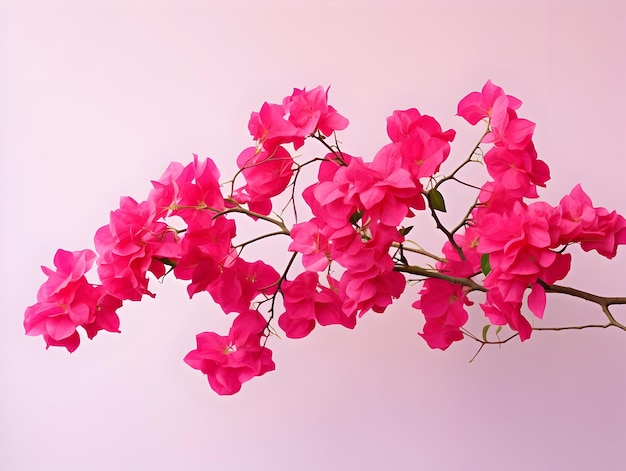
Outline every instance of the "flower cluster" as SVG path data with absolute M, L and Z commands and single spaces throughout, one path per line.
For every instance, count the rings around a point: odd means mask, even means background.
M 420 275 L 421 288 L 412 306 L 424 313 L 425 323 L 419 335 L 433 348 L 445 349 L 465 337 L 473 291 L 485 292 L 480 307 L 492 325 L 507 325 L 523 340 L 529 339 L 533 327 L 523 313 L 524 305 L 539 319 L 544 316 L 547 290 L 568 274 L 573 256 L 566 250 L 573 244 L 613 259 L 620 244 L 626 244 L 626 218 L 594 205 L 579 184 L 555 206 L 535 199 L 550 177 L 548 166 L 539 159 L 533 141 L 534 123 L 516 114 L 523 103 L 488 81 L 480 92 L 472 92 L 458 103 L 458 115 L 474 126 L 483 121 L 487 128 L 470 157 L 446 175 L 440 172 L 450 153 L 455 130 L 444 131 L 436 119 L 413 108 L 394 111 L 387 119 L 388 142 L 370 160 L 343 152 L 334 135 L 348 126 L 348 120 L 328 104 L 328 88 L 296 89 L 279 103 L 265 103 L 250 117 L 248 128 L 255 143 L 236 157 L 239 170 L 227 186 L 221 186 L 219 170 L 211 159 L 200 160 L 196 155 L 188 165 L 172 162 L 143 201 L 124 196 L 106 224 L 95 232 L 95 251 L 58 251 L 54 259 L 55 270 L 42 267 L 48 277 L 37 293 L 37 303 L 26 309 L 24 324 L 27 335 L 42 335 L 47 346 L 63 346 L 72 353 L 80 344 L 79 326 L 92 338 L 101 330 L 120 332 L 117 311 L 124 301 L 139 301 L 150 292 L 150 279 L 171 275 L 186 282 L 188 297 L 207 292 L 225 314 L 235 314 L 227 336 L 208 331 L 196 335 L 196 347 L 183 359 L 190 367 L 202 371 L 217 394 L 235 394 L 245 382 L 276 368 L 266 341 L 276 332 L 273 320 L 289 339 L 306 337 L 319 325 L 338 325 L 351 329 L 369 311 L 381 313 L 404 293 L 408 275 Z M 480 191 L 455 228 L 446 228 L 438 214 L 446 211 L 442 187 L 452 180 L 463 184 L 458 175 L 463 167 L 480 159 L 491 179 L 481 185 L 465 184 Z M 404 224 L 418 212 L 427 210 L 446 239 L 440 258 L 406 238 L 415 227 Z M 282 238 L 292 258 L 278 269 L 264 260 L 244 260 L 243 248 L 270 237 Z M 274 229 L 238 244 L 236 216 L 270 226 Z M 308 138 L 322 143 L 325 155 L 303 162 L 294 154 Z M 299 173 L 317 164 L 317 179 L 301 191 L 301 200 L 296 199 Z M 90 284 L 85 276 L 95 262 L 100 284 Z M 282 194 L 287 201 L 280 212 L 273 210 Z M 298 220 L 299 209 L 311 214 L 308 220 Z M 419 257 L 430 258 L 427 266 L 419 266 Z
M 251 210 L 263 215 L 270 214 L 272 207 L 270 198 L 283 192 L 293 177 L 293 158 L 284 146 L 291 143 L 296 151 L 303 145 L 306 138 L 320 132 L 320 136 L 329 136 L 336 131 L 345 129 L 348 125 L 348 120 L 327 104 L 328 91 L 319 86 L 310 91 L 294 89 L 292 95 L 283 99 L 282 104 L 264 103 L 259 112 L 252 112 L 248 127 L 251 134 L 258 144 L 254 147 L 248 147 L 237 157 L 237 163 L 246 181 L 246 185 L 236 190 L 234 196 L 237 203 L 246 204 Z
M 327 288 L 311 275 L 299 274 L 309 298 L 321 300 L 314 305 L 320 309 L 301 309 L 299 301 L 302 291 L 283 290 L 286 311 L 278 321 L 288 336 L 300 337 L 309 333 L 313 328 L 316 320 L 321 324 L 335 323 L 353 328 L 357 318 L 370 310 L 380 313 L 403 293 L 406 282 L 403 275 L 395 269 L 395 263 L 389 252 L 392 245 L 404 243 L 404 235 L 397 229 L 405 218 L 426 207 L 423 195 L 424 188 L 420 178 L 431 178 L 450 153 L 449 143 L 454 137 L 454 131 L 443 132 L 436 120 L 429 116 L 422 116 L 415 108 L 403 111 L 397 111 L 387 119 L 388 134 L 392 142 L 381 149 L 370 162 L 342 152 L 327 154 L 319 169 L 318 181 L 304 190 L 303 197 L 314 216 L 310 221 L 294 226 L 289 250 L 303 252 L 303 267 L 309 271 L 327 270 L 330 262 L 335 262 L 344 269 L 339 280 L 333 280 Z M 328 308 L 333 290 L 337 292 L 332 310 Z M 328 315 L 338 309 L 342 314 Z
M 62 346 L 72 353 L 80 345 L 80 337 L 76 328 L 80 326 L 84 329 L 89 338 L 93 338 L 100 330 L 119 332 L 119 319 L 115 311 L 123 304 L 120 300 L 110 295 L 102 285 L 91 285 L 84 275 L 92 266 L 96 257 L 95 253 L 90 250 L 71 252 L 59 249 L 54 258 L 55 270 L 45 267 L 41 269 L 49 278 L 40 288 L 37 295 L 37 303 L 26 308 L 24 324 L 27 335 L 42 335 L 48 346 Z
M 546 287 L 565 277 L 570 270 L 571 254 L 562 252 L 569 245 L 578 242 L 585 251 L 594 250 L 609 258 L 615 256 L 618 244 L 626 243 L 625 219 L 615 212 L 610 213 L 604 208 L 595 208 L 579 185 L 555 207 L 543 202 L 527 203 L 527 199 L 538 198 L 537 186 L 544 186 L 549 178 L 549 170 L 546 164 L 538 159 L 532 139 L 535 124 L 516 115 L 522 102 L 488 81 L 480 92 L 472 92 L 460 101 L 457 114 L 474 125 L 485 119 L 488 128 L 481 142 L 494 145 L 484 155 L 484 162 L 493 181 L 486 182 L 482 187 L 463 238 L 457 240 L 458 255 L 453 252 L 449 243 L 443 249 L 449 262 L 436 265 L 440 272 L 459 277 L 468 277 L 483 270 L 485 276 L 483 285 L 487 293 L 481 308 L 492 325 L 509 325 L 523 341 L 530 337 L 532 330 L 531 324 L 522 313 L 525 294 L 530 289 L 526 302 L 529 309 L 537 318 L 543 318 L 546 302 Z M 422 335 L 432 347 L 445 349 L 453 342 L 464 338 L 461 329 L 467 320 L 467 313 L 464 308 L 469 302 L 460 286 L 445 281 L 427 280 L 421 292 L 421 299 L 413 305 L 421 309 L 427 321 Z M 459 265 L 457 257 L 463 255 L 465 262 Z
M 465 307 L 474 304 L 467 297 L 467 290 L 461 285 L 441 279 L 431 278 L 424 281 L 422 289 L 419 293 L 420 298 L 413 303 L 413 307 L 421 310 L 426 320 L 422 333 L 418 334 L 428 343 L 431 348 L 447 349 L 453 342 L 464 339 L 461 329 L 468 320 L 468 314 Z M 480 270 L 481 255 L 477 252 L 478 236 L 474 228 L 470 227 L 463 234 L 459 234 L 454 237 L 456 248 L 449 241 L 444 245 L 443 250 L 445 261 L 439 261 L 436 265 L 437 271 L 448 276 L 463 278 L 469 278 Z

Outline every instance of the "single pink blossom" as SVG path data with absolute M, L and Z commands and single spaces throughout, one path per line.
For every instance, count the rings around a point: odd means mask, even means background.
M 315 271 L 320 271 L 325 270 L 328 266 L 330 251 L 330 246 L 326 237 L 322 234 L 321 229 L 317 219 L 313 217 L 312 221 L 296 224 L 291 228 L 290 235 L 293 240 L 289 246 L 288 250 L 302 253 L 302 264 L 306 270 Z
M 584 240 L 580 242 L 581 248 L 585 251 L 595 250 L 602 255 L 610 259 L 614 258 L 617 253 L 617 249 L 618 245 L 626 244 L 626 219 L 614 211 L 610 213 L 603 208 L 597 208 L 598 214 L 598 231 L 606 235 L 604 238 L 595 238 L 591 240 Z
M 484 156 L 484 161 L 487 167 L 489 174 L 501 184 L 507 191 L 511 191 L 529 198 L 537 197 L 536 186 L 545 187 L 547 181 L 550 177 L 549 169 L 543 161 L 537 159 L 537 155 L 532 144 L 523 149 L 511 149 L 507 147 L 494 147 L 487 152 Z
M 373 163 L 366 165 L 373 172 L 374 180 L 371 184 L 360 191 L 359 198 L 365 210 L 364 217 L 378 223 L 388 226 L 398 226 L 407 216 L 412 215 L 410 209 L 425 209 L 425 203 L 421 193 L 423 188 L 421 183 L 413 178 L 411 174 L 407 169 L 398 167 L 399 162 L 389 154 L 379 153 L 374 158 Z
M 161 177 L 156 181 L 152 181 L 153 188 L 147 198 L 153 202 L 156 209 L 156 218 L 165 217 L 170 214 L 174 206 L 179 200 L 180 184 L 186 169 L 180 162 L 171 162 Z
M 235 198 L 241 203 L 253 204 L 264 203 L 273 197 L 282 193 L 290 182 L 293 173 L 292 166 L 294 160 L 285 148 L 278 146 L 270 152 L 263 149 L 258 149 L 250 147 L 241 152 L 237 159 L 237 163 L 246 181 L 246 185 L 238 189 Z M 265 215 L 271 212 L 271 202 L 267 210 L 263 209 L 261 214 Z
M 221 275 L 222 271 L 220 267 L 224 265 L 228 256 L 233 252 L 232 240 L 236 234 L 236 227 L 234 221 L 222 216 L 211 220 L 211 226 L 200 226 L 193 224 L 189 226 L 181 242 L 181 255 L 174 269 L 174 274 L 177 278 L 191 281 L 187 288 L 188 293 L 190 297 L 199 292 L 204 290 Z
M 387 134 L 393 143 L 406 141 L 409 137 L 412 128 L 414 124 L 422 116 L 418 110 L 414 108 L 404 110 L 394 110 L 391 116 L 387 117 Z
M 456 132 L 451 129 L 444 132 L 438 122 L 431 116 L 424 115 L 412 124 L 408 138 L 402 142 L 400 150 L 403 160 L 403 168 L 405 168 L 416 178 L 430 177 L 439 171 L 440 165 L 448 158 L 450 151 L 450 142 L 454 139 Z
M 442 252 L 446 259 L 446 262 L 437 262 L 436 267 L 439 271 L 448 275 L 460 277 L 468 277 L 480 271 L 482 254 L 478 252 L 478 248 L 480 236 L 479 233 L 474 226 L 467 226 L 464 232 L 457 232 L 454 236 L 454 240 L 463 253 L 463 259 L 457 249 L 447 240 L 443 247 Z
M 343 301 L 343 310 L 348 316 L 356 312 L 359 317 L 364 315 L 367 311 L 372 310 L 380 314 L 396 299 L 403 293 L 406 283 L 404 276 L 400 273 L 395 271 L 380 271 L 375 266 L 366 271 L 358 271 L 348 270 L 342 274 L 339 284 L 339 294 Z
M 276 104 L 272 104 L 265 102 L 262 106 L 260 111 L 252 113 L 249 121 L 248 128 L 252 136 L 259 144 L 270 152 L 278 145 L 291 142 L 296 138 L 298 131 L 296 127 L 284 118 L 286 111 L 282 105 Z
M 244 312 L 249 309 L 253 300 L 259 295 L 270 296 L 275 293 L 280 276 L 274 268 L 261 261 L 251 263 L 244 260 L 240 257 L 236 257 L 235 259 L 219 267 L 220 271 L 219 276 L 207 286 L 207 290 L 211 295 L 215 302 L 219 304 L 225 313 L 236 312 Z
M 532 139 L 535 127 L 535 123 L 526 119 L 517 117 L 516 112 L 509 108 L 507 115 L 499 121 L 492 120 L 490 128 L 491 132 L 484 137 L 482 142 L 487 143 L 493 143 L 497 146 L 503 146 L 512 149 L 523 149 L 529 145 Z
M 445 350 L 455 341 L 462 340 L 463 335 L 460 329 L 468 321 L 468 315 L 464 306 L 474 304 L 467 298 L 462 286 L 438 279 L 431 278 L 426 280 L 420 293 L 420 298 L 411 306 L 421 310 L 427 320 L 423 330 L 419 335 L 424 338 L 430 347 Z
M 446 350 L 450 345 L 456 341 L 463 340 L 464 336 L 461 330 L 456 326 L 446 324 L 444 318 L 435 318 L 437 319 L 427 321 L 424 326 L 421 333 L 418 333 L 427 343 L 431 349 L 437 349 Z
M 189 352 L 183 360 L 191 367 L 199 370 L 206 374 L 211 388 L 221 395 L 232 395 L 239 391 L 243 383 L 256 376 L 260 376 L 275 369 L 271 350 L 262 344 L 262 339 L 266 336 L 264 332 L 268 323 L 258 311 L 247 310 L 237 316 L 233 323 L 227 336 L 221 336 L 213 332 L 204 332 L 196 335 L 197 348 Z
M 191 224 L 195 221 L 200 225 L 209 226 L 215 214 L 225 209 L 225 203 L 219 183 L 220 174 L 213 160 L 208 158 L 201 162 L 194 153 L 194 160 L 186 166 L 180 175 L 173 183 L 177 197 L 174 202 L 175 209 L 170 214 L 181 217 L 187 224 Z
M 617 252 L 617 246 L 626 243 L 626 220 L 614 211 L 609 213 L 608 209 L 601 207 L 594 207 L 591 200 L 579 184 L 569 194 L 563 197 L 559 205 L 562 215 L 560 230 L 559 243 L 563 244 L 574 243 L 580 243 L 582 249 L 586 251 L 596 250 L 602 255 L 608 258 L 614 258 Z
M 482 119 L 502 116 L 506 115 L 507 109 L 511 109 L 516 110 L 521 106 L 522 102 L 516 98 L 505 94 L 502 88 L 498 87 L 488 80 L 483 87 L 481 92 L 473 92 L 469 94 L 460 101 L 458 105 L 457 114 L 467 120 L 470 124 L 475 125 Z
M 350 161 L 354 158 L 360 159 L 344 152 L 339 153 L 330 153 L 326 154 L 319 167 L 318 172 L 318 182 L 333 181 L 334 176 L 339 169 L 350 164 Z
M 311 135 L 318 129 L 326 136 L 330 136 L 333 132 L 345 129 L 349 124 L 348 120 L 337 112 L 333 107 L 328 105 L 327 101 L 328 95 L 328 89 L 324 90 L 321 85 L 307 92 L 306 88 L 302 90 L 295 89 L 290 97 L 286 97 L 283 101 L 283 106 L 288 114 L 288 120 L 298 129 L 298 133 L 302 138 Z

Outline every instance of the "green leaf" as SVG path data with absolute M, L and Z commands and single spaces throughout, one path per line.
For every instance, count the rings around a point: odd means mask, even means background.
M 443 196 L 437 189 L 433 188 L 428 193 L 428 198 L 430 207 L 435 210 L 442 212 L 446 212 L 446 208 L 445 203 Z
M 399 232 L 404 236 L 408 235 L 413 228 L 415 226 L 409 226 L 407 227 L 402 227 Z
M 489 260 L 489 254 L 483 254 L 481 258 L 481 270 L 482 272 L 485 276 L 489 274 L 491 270 L 491 268 Z
M 485 342 L 487 342 L 487 335 L 489 328 L 490 330 L 491 325 L 489 324 L 488 324 L 484 326 L 482 330 L 482 337 Z
M 350 219 L 350 223 L 354 225 L 358 224 L 357 223 L 362 217 L 364 213 L 363 211 L 357 211 L 351 215 Z
M 503 327 L 502 326 L 498 326 L 496 330 L 495 334 L 498 339 L 499 342 L 500 340 L 499 333 L 501 332 Z

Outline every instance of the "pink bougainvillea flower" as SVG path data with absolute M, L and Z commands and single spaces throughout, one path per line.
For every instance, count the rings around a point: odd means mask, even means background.
M 292 143 L 296 150 L 302 146 L 306 137 L 310 136 L 318 130 L 325 136 L 329 136 L 335 131 L 345 129 L 348 125 L 348 120 L 327 103 L 327 97 L 328 91 L 319 86 L 311 90 L 301 89 L 295 89 L 291 95 L 284 98 L 282 104 L 276 104 L 264 103 L 260 112 L 252 112 L 248 127 L 251 134 L 258 144 L 271 153 L 278 145 Z
M 296 127 L 284 118 L 286 111 L 282 105 L 276 104 L 272 104 L 265 102 L 262 106 L 260 111 L 251 113 L 248 128 L 251 134 L 258 144 L 271 152 L 278 145 L 285 143 L 293 142 L 298 133 Z
M 326 226 L 332 227 L 334 229 L 340 229 L 351 225 L 350 219 L 354 213 L 358 212 L 360 203 L 355 196 L 352 188 L 350 182 L 345 179 L 343 166 L 336 173 L 332 181 L 322 181 L 305 189 L 303 193 L 303 197 L 315 216 Z
M 269 199 L 283 192 L 289 183 L 293 173 L 292 169 L 293 159 L 285 148 L 278 146 L 270 152 L 252 147 L 246 149 L 237 157 L 237 163 L 246 181 L 246 185 L 236 191 L 234 197 L 240 203 L 245 203 L 259 209 L 259 204 L 266 205 L 259 212 L 264 215 L 271 213 L 271 205 Z
M 380 271 L 375 266 L 366 271 L 347 270 L 342 276 L 339 283 L 339 294 L 343 301 L 343 309 L 348 316 L 356 312 L 360 318 L 370 309 L 380 314 L 396 299 L 403 293 L 406 283 L 404 276 L 400 273 L 395 271 Z
M 410 172 L 414 179 L 431 176 L 438 171 L 440 166 L 447 158 L 450 152 L 450 143 L 454 138 L 456 134 L 454 130 L 443 131 L 440 125 L 433 117 L 426 115 L 421 115 L 416 108 L 405 110 L 396 110 L 387 120 L 387 132 L 393 143 L 382 148 L 377 155 L 394 156 L 394 161 L 398 154 L 402 161 L 401 166 Z
M 606 235 L 602 238 L 590 238 L 590 240 L 583 240 L 580 242 L 581 248 L 585 251 L 595 250 L 600 254 L 610 259 L 615 257 L 617 253 L 617 249 L 618 245 L 626 244 L 626 219 L 614 211 L 610 213 L 604 208 L 596 208 L 598 215 L 598 226 L 597 231 Z
M 95 315 L 89 319 L 89 321 L 81 325 L 87 334 L 88 338 L 92 339 L 100 330 L 104 330 L 111 332 L 119 333 L 120 320 L 116 312 L 122 305 L 122 300 L 108 294 L 102 285 L 96 285 L 95 288 L 98 292 L 98 295 L 95 308 Z
M 194 153 L 194 159 L 183 171 L 174 183 L 178 197 L 174 202 L 175 209 L 170 214 L 181 217 L 187 224 L 191 224 L 195 221 L 201 225 L 210 225 L 212 219 L 216 213 L 225 209 L 225 203 L 219 183 L 220 174 L 213 160 L 208 158 L 201 162 Z
M 484 313 L 492 325 L 509 325 L 510 328 L 519 333 L 520 340 L 524 341 L 531 337 L 532 327 L 527 319 L 521 313 L 522 302 L 515 302 L 505 301 L 502 297 L 502 293 L 498 290 L 489 290 L 486 296 L 486 302 L 480 305 Z
M 176 235 L 166 224 L 155 220 L 156 210 L 154 203 L 150 200 L 139 203 L 129 197 L 122 197 L 120 203 L 120 208 L 111 213 L 109 224 L 100 228 L 94 237 L 96 249 L 99 254 L 98 262 L 98 274 L 107 292 L 120 299 L 139 300 L 144 294 L 153 295 L 148 289 L 147 271 L 152 272 L 157 278 L 164 275 L 165 267 L 162 259 L 175 260 L 180 258 L 181 248 Z
M 337 171 L 342 167 L 347 166 L 354 157 L 351 155 L 344 152 L 339 153 L 330 153 L 326 154 L 319 167 L 318 174 L 318 182 L 332 181 Z
M 474 226 L 468 226 L 463 233 L 455 233 L 454 238 L 457 245 L 461 250 L 464 258 L 462 258 L 457 249 L 447 240 L 443 247 L 442 252 L 447 260 L 444 262 L 439 262 L 435 265 L 439 271 L 448 275 L 460 277 L 468 277 L 480 271 L 482 254 L 477 251 L 480 237 L 479 233 Z
M 487 143 L 493 143 L 497 146 L 504 146 L 513 149 L 524 149 L 531 141 L 535 127 L 535 123 L 529 120 L 517 117 L 516 113 L 510 108 L 505 118 L 498 122 L 492 120 L 490 128 L 491 132 L 484 137 L 482 142 Z
M 354 272 L 362 272 L 372 270 L 379 272 L 389 271 L 393 269 L 394 263 L 388 252 L 393 242 L 401 242 L 404 238 L 396 228 L 378 224 L 369 225 L 362 222 L 359 227 L 346 226 L 342 231 L 332 231 L 329 241 L 331 246 L 330 259 L 336 261 L 342 266 Z
M 427 343 L 431 349 L 437 349 L 446 350 L 450 345 L 456 341 L 463 340 L 464 336 L 461 330 L 456 326 L 446 324 L 444 318 L 436 318 L 432 320 L 429 320 L 425 323 L 421 333 L 418 333 Z
M 562 215 L 559 239 L 560 244 L 565 244 L 579 240 L 579 235 L 585 231 L 588 233 L 584 238 L 589 239 L 604 236 L 599 232 L 592 232 L 597 226 L 597 221 L 598 215 L 592 203 L 591 199 L 583 190 L 579 183 L 572 190 L 569 195 L 564 196 L 559 203 Z
M 463 334 L 460 329 L 468 321 L 468 315 L 464 306 L 474 304 L 467 298 L 462 286 L 438 279 L 431 278 L 426 280 L 420 293 L 420 298 L 411 306 L 421 310 L 427 320 L 423 330 L 419 335 L 424 338 L 430 347 L 445 350 L 455 341 L 463 340 Z
M 341 228 L 349 221 L 355 211 L 363 210 L 362 219 L 377 224 L 396 226 L 407 216 L 410 207 L 420 207 L 424 205 L 421 193 L 422 186 L 412 180 L 410 173 L 406 169 L 396 167 L 388 155 L 383 154 L 370 163 L 365 163 L 360 159 L 352 158 L 348 165 L 342 167 L 334 174 L 332 182 L 321 182 L 315 191 L 315 196 L 321 206 L 325 207 L 330 204 L 342 206 L 343 210 L 333 216 L 333 220 L 342 214 L 343 218 L 336 227 Z M 326 212 L 330 212 L 330 208 L 325 208 Z
M 488 80 L 483 87 L 481 92 L 472 92 L 462 99 L 458 104 L 457 115 L 462 117 L 471 124 L 476 125 L 481 119 L 506 115 L 507 109 L 516 110 L 521 106 L 522 102 L 516 98 L 505 94 L 502 88 L 498 87 Z
M 68 296 L 68 287 L 75 289 L 81 284 L 75 284 L 82 280 L 86 272 L 90 270 L 96 258 L 95 252 L 87 249 L 75 252 L 70 252 L 62 249 L 58 249 L 54 257 L 55 270 L 42 266 L 42 271 L 48 276 L 48 280 L 40 287 L 38 294 L 38 299 L 43 300 L 53 300 L 62 298 Z
M 400 161 L 384 153 L 375 157 L 373 162 L 366 163 L 360 158 L 342 154 L 342 163 L 328 156 L 320 167 L 319 182 L 306 188 L 303 193 L 303 198 L 311 209 L 328 240 L 355 236 L 355 230 L 367 239 L 371 238 L 364 233 L 378 225 L 394 227 L 406 217 L 413 215 L 409 209 L 423 209 L 425 205 L 421 193 L 422 185 L 412 179 L 410 174 L 404 168 L 398 168 Z M 355 226 L 360 220 L 359 227 Z
M 490 213 L 481 222 L 481 226 L 477 229 L 480 236 L 480 242 L 479 249 L 481 253 L 490 253 L 498 251 L 514 254 L 520 249 L 526 246 L 531 246 L 539 248 L 557 247 L 558 229 L 561 215 L 551 206 L 544 202 L 538 202 L 530 205 L 516 203 L 510 213 Z
M 387 123 L 387 134 L 393 143 L 406 141 L 408 139 L 414 124 L 422 116 L 418 110 L 414 108 L 404 110 L 396 110 L 386 119 Z
M 431 278 L 424 281 L 423 287 L 419 294 L 420 298 L 411 306 L 421 310 L 426 320 L 423 330 L 419 335 L 426 341 L 431 348 L 447 349 L 452 343 L 463 339 L 461 328 L 467 321 L 468 317 L 465 307 L 474 304 L 467 297 L 465 290 L 462 286 L 438 279 Z M 470 277 L 480 271 L 481 263 L 481 255 L 477 250 L 479 235 L 476 229 L 472 226 L 468 226 L 463 234 L 455 233 L 454 240 L 463 253 L 463 259 L 457 249 L 448 240 L 444 245 L 442 251 L 447 260 L 436 263 L 436 267 L 438 271 L 447 275 L 461 277 Z
M 487 81 L 481 92 L 472 92 L 462 99 L 458 105 L 457 114 L 467 120 L 470 124 L 474 125 L 484 118 L 489 118 L 489 132 L 482 140 L 486 143 L 493 143 L 497 146 L 503 146 L 512 149 L 524 149 L 530 142 L 536 124 L 524 118 L 518 118 L 515 110 L 521 106 L 522 102 L 514 97 L 505 94 L 501 88 L 494 85 L 491 81 Z
M 287 250 L 299 252 L 302 254 L 302 264 L 306 270 L 315 271 L 320 271 L 325 270 L 328 266 L 330 251 L 329 243 L 326 237 L 322 234 L 320 226 L 317 219 L 313 218 L 311 221 L 295 224 L 290 231 L 290 235 L 293 240 Z
M 450 142 L 454 139 L 456 132 L 450 129 L 444 132 L 438 122 L 431 116 L 423 115 L 411 125 L 408 138 L 402 142 L 400 150 L 403 160 L 403 167 L 407 169 L 416 178 L 430 177 L 439 171 L 440 165 L 448 158 L 450 151 Z
M 232 395 L 239 391 L 243 383 L 275 369 L 275 365 L 272 359 L 272 352 L 261 343 L 268 323 L 258 311 L 247 310 L 237 316 L 233 323 L 227 336 L 221 336 L 213 332 L 203 332 L 196 336 L 197 348 L 189 352 L 183 360 L 191 367 L 198 370 L 207 375 L 209 383 L 212 389 L 221 395 Z
M 324 175 L 333 180 L 324 180 L 304 190 L 303 196 L 316 218 L 321 234 L 325 236 L 331 248 L 330 257 L 344 266 L 363 271 L 369 269 L 374 263 L 374 258 L 380 258 L 382 253 L 386 253 L 392 243 L 401 241 L 402 237 L 396 227 L 406 217 L 412 215 L 410 208 L 424 208 L 424 203 L 421 193 L 421 184 L 415 181 L 407 170 L 395 166 L 389 155 L 379 154 L 371 163 L 364 163 L 361 158 L 352 157 L 347 165 L 340 166 Z
M 220 275 L 206 287 L 216 303 L 220 305 L 225 313 L 236 312 L 243 312 L 249 309 L 253 300 L 260 295 L 269 296 L 275 293 L 280 276 L 274 268 L 261 261 L 251 263 L 244 260 L 240 256 L 224 265 L 220 265 Z
M 308 271 L 298 275 L 293 281 L 284 280 L 280 287 L 283 295 L 285 311 L 278 319 L 279 326 L 284 330 L 287 337 L 292 338 L 302 338 L 308 335 L 315 327 L 317 323 L 324 325 L 338 324 L 351 329 L 356 325 L 356 315 L 346 315 L 341 308 L 342 301 L 336 290 L 320 285 L 317 273 Z
M 328 105 L 327 101 L 328 95 L 328 89 L 324 90 L 321 85 L 311 90 L 301 89 L 294 89 L 292 95 L 283 99 L 283 106 L 288 114 L 288 119 L 298 130 L 298 134 L 302 137 L 309 136 L 319 129 L 325 136 L 330 136 L 333 132 L 345 129 L 349 124 L 348 120 L 337 112 L 333 107 Z
M 529 310 L 538 318 L 542 320 L 546 305 L 546 295 L 545 288 L 539 283 L 533 283 L 530 285 L 531 291 L 528 296 L 527 302 Z
M 37 297 L 38 302 L 26 309 L 24 323 L 26 335 L 42 335 L 48 346 L 62 346 L 72 352 L 79 346 L 80 338 L 76 328 L 81 325 L 85 330 L 89 338 L 93 338 L 100 329 L 119 333 L 119 319 L 115 312 L 122 304 L 121 300 L 107 294 L 103 287 L 90 284 L 84 275 L 92 266 L 96 256 L 91 250 L 72 252 L 59 249 L 54 257 L 55 271 L 43 266 L 42 271 L 48 276 L 48 280 L 40 287 Z
M 559 244 L 559 232 L 561 225 L 561 211 L 543 202 L 539 202 L 528 205 L 516 202 L 508 213 L 491 212 L 482 216 L 480 225 L 475 227 L 480 239 L 478 248 L 479 252 L 488 254 L 491 270 L 484 280 L 484 286 L 489 290 L 486 303 L 481 307 L 492 322 L 497 325 L 509 324 L 514 330 L 518 330 L 522 339 L 529 338 L 531 330 L 527 321 L 521 316 L 520 311 L 525 291 L 530 287 L 531 292 L 528 298 L 528 306 L 537 317 L 542 318 L 545 307 L 545 292 L 540 281 L 549 285 L 565 277 L 570 270 L 571 256 L 554 250 Z
M 563 197 L 559 205 L 562 216 L 560 230 L 559 243 L 563 244 L 574 243 L 580 243 L 582 249 L 586 251 L 596 250 L 602 255 L 608 258 L 615 257 L 618 245 L 626 243 L 626 220 L 614 211 L 610 213 L 604 207 L 594 207 L 590 198 L 583 190 L 579 183 L 569 194 Z
M 174 205 L 178 203 L 181 180 L 185 178 L 184 174 L 187 170 L 180 162 L 171 162 L 161 177 L 156 181 L 152 181 L 153 188 L 147 198 L 153 202 L 156 209 L 156 218 L 165 217 L 172 211 Z
M 389 154 L 385 153 L 375 155 L 373 162 L 367 166 L 372 172 L 374 179 L 370 184 L 359 192 L 359 198 L 365 210 L 364 217 L 378 223 L 388 226 L 398 226 L 410 213 L 410 208 L 417 209 L 425 209 L 425 203 L 421 193 L 423 188 L 420 182 L 413 179 L 411 174 L 406 168 L 397 168 L 398 161 Z M 357 173 L 355 180 L 359 178 Z
M 546 183 L 550 178 L 550 174 L 548 166 L 542 161 L 537 159 L 536 152 L 532 144 L 523 149 L 511 149 L 507 147 L 494 147 L 484 154 L 484 161 L 487 167 L 489 174 L 495 179 L 507 190 L 528 198 L 533 198 L 537 197 L 536 186 L 546 187 Z
M 538 202 L 527 206 L 519 203 L 514 206 L 510 214 L 502 214 L 490 213 L 483 218 L 480 227 L 476 229 L 480 235 L 479 252 L 488 253 L 492 271 L 485 280 L 485 287 L 490 288 L 498 285 L 501 292 L 505 293 L 503 300 L 508 301 L 521 301 L 523 291 L 526 287 L 540 279 L 549 284 L 563 278 L 569 269 L 570 255 L 558 253 L 551 249 L 557 248 L 560 223 L 560 212 L 546 203 Z
M 191 281 L 187 288 L 188 293 L 190 297 L 199 292 L 207 289 L 208 285 L 218 278 L 222 272 L 220 267 L 224 265 L 227 257 L 233 253 L 232 240 L 236 234 L 235 222 L 223 216 L 211 220 L 211 226 L 200 226 L 196 224 L 190 225 L 182 238 L 181 249 L 181 256 L 174 269 L 174 274 L 177 278 Z

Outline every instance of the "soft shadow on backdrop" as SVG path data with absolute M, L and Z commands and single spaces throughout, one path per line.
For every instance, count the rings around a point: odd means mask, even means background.
M 60 349 L 45 350 L 43 340 L 23 336 L 22 316 L 44 278 L 38 265 L 50 265 L 57 247 L 73 250 L 92 247 L 93 232 L 107 221 L 121 194 L 142 198 L 171 160 L 189 161 L 193 152 L 214 158 L 226 178 L 232 173 L 238 153 L 251 143 L 246 127 L 250 111 L 290 93 L 293 87 L 331 85 L 330 102 L 352 122 L 341 138 L 346 151 L 369 159 L 386 142 L 385 119 L 394 109 L 415 107 L 459 131 L 450 159 L 462 157 L 481 133 L 454 116 L 458 100 L 490 79 L 525 102 L 519 113 L 537 123 L 535 139 L 540 156 L 551 166 L 552 180 L 541 194 L 553 205 L 579 181 L 597 204 L 626 213 L 623 148 L 626 69 L 626 6 L 620 1 L 523 1 L 428 2 L 424 1 L 252 2 L 12 2 L 0 1 L 0 194 L 3 225 L 0 248 L 0 468 L 8 470 L 144 470 L 195 469 L 240 470 L 400 469 L 619 470 L 626 441 L 625 333 L 617 331 L 538 333 L 528 342 L 486 349 L 469 365 L 477 345 L 467 341 L 444 352 L 431 351 L 416 334 L 423 325 L 410 294 L 383 315 L 367 314 L 354 332 L 334 328 L 318 329 L 304 341 L 271 340 L 278 370 L 246 384 L 235 397 L 217 397 L 201 374 L 181 362 L 199 331 L 225 328 L 227 321 L 205 296 L 188 302 L 182 283 L 156 285 L 157 298 L 122 308 L 122 335 L 101 334 L 71 355 Z M 606 295 L 626 295 L 624 250 L 611 265 L 591 255 L 575 253 L 575 268 L 564 283 Z M 550 297 L 546 317 L 556 323 L 593 320 L 600 316 L 592 307 L 569 299 Z M 438 251 L 441 239 L 425 235 L 420 241 Z

